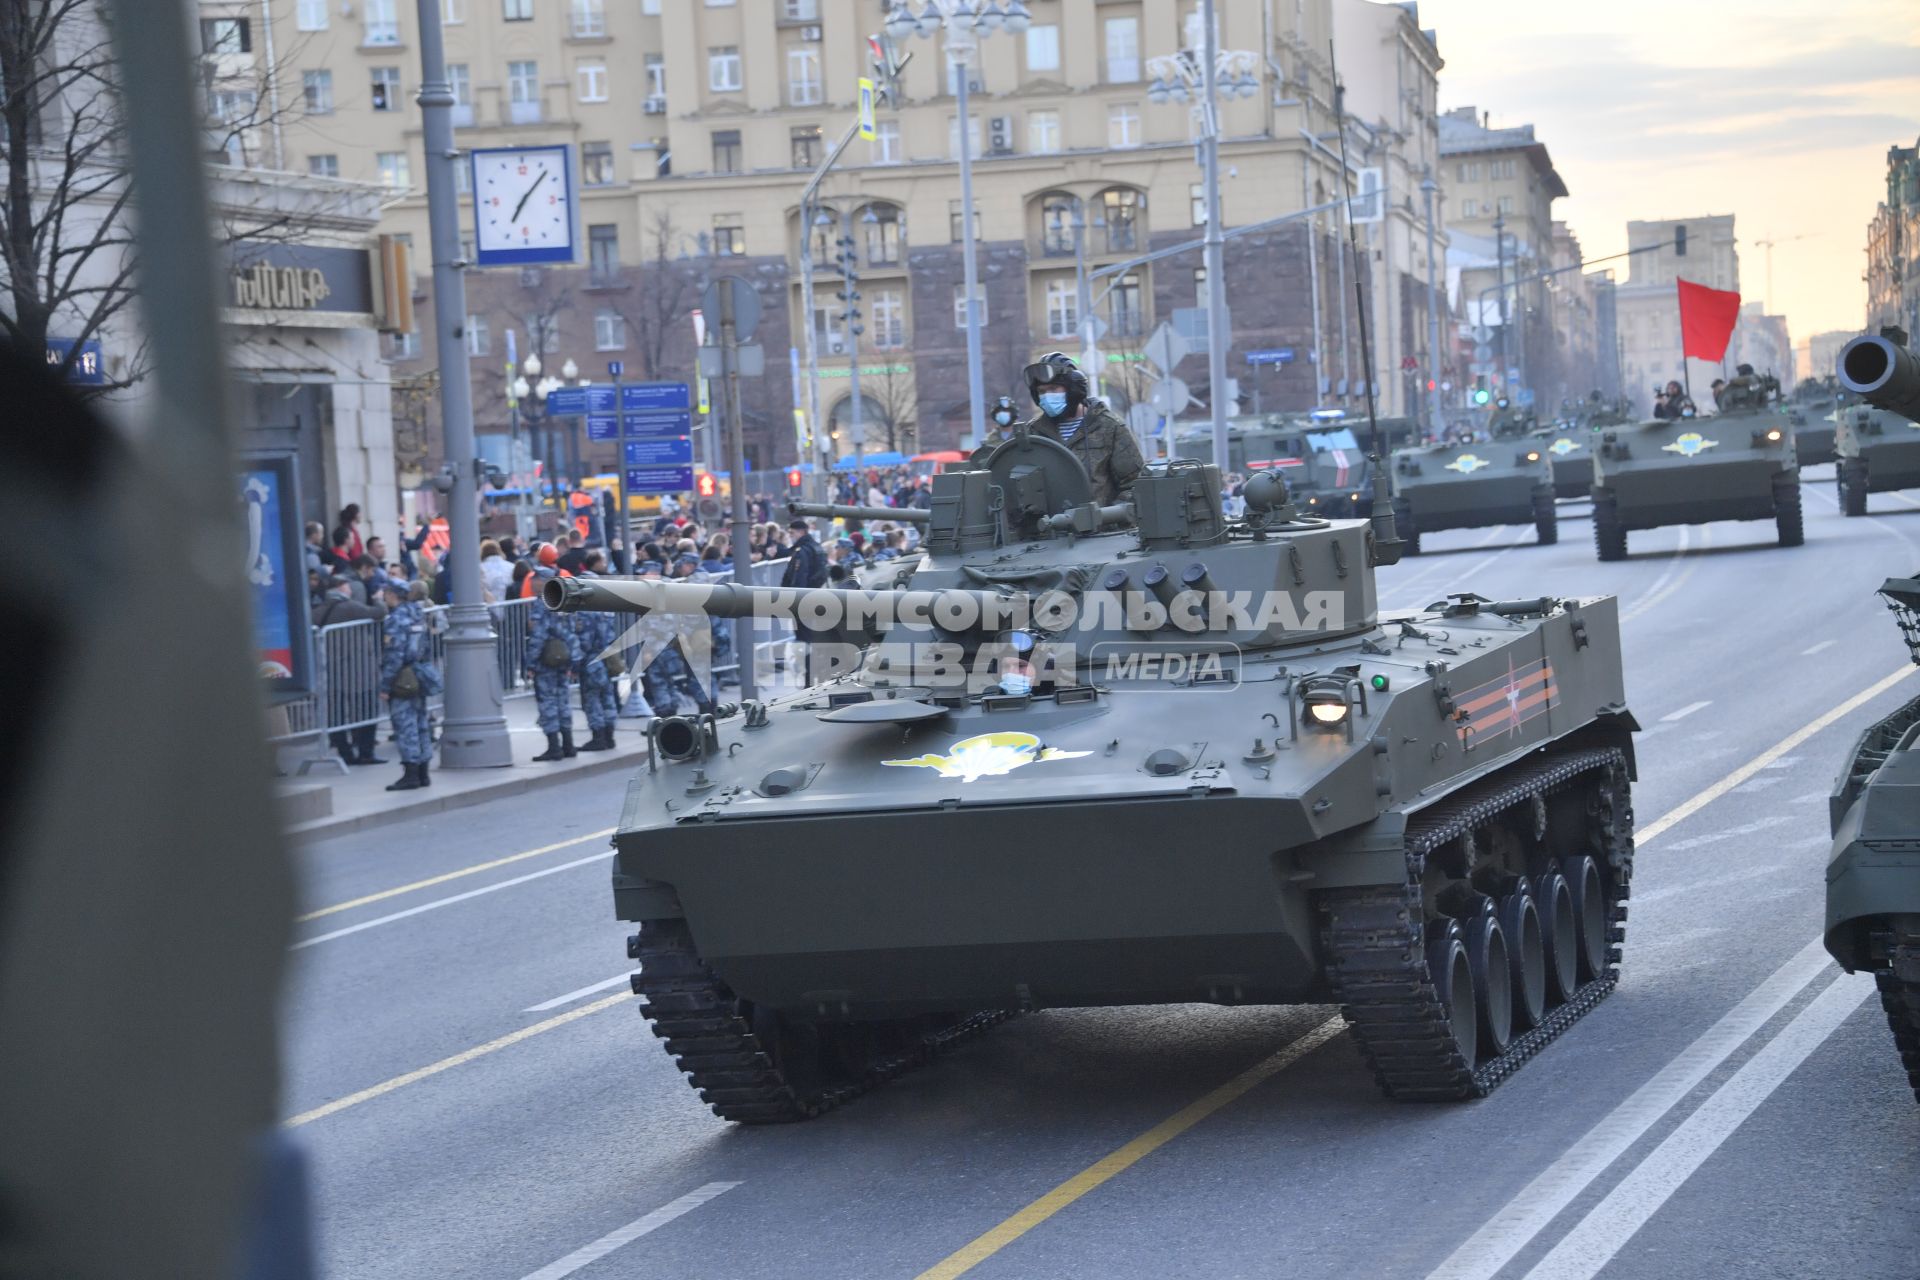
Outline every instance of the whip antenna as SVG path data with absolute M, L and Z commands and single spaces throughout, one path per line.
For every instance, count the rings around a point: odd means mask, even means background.
M 1353 193 L 1345 132 L 1344 89 L 1338 75 L 1333 42 L 1329 40 L 1329 57 L 1334 83 L 1334 104 L 1339 135 L 1342 170 L 1341 180 L 1343 189 L 1350 257 L 1352 261 L 1360 343 L 1362 347 L 1365 392 L 1370 434 L 1370 450 L 1378 467 L 1381 451 L 1375 401 L 1374 382 L 1366 304 L 1361 279 L 1361 262 L 1353 213 Z

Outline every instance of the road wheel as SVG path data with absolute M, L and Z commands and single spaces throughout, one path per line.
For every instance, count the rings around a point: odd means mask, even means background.
M 1844 458 L 1839 460 L 1836 471 L 1839 489 L 1840 507 L 1846 517 L 1861 517 L 1867 514 L 1868 475 L 1867 462 L 1863 459 L 1850 459 Z
M 1608 898 L 1597 862 L 1589 855 L 1582 854 L 1563 863 L 1566 884 L 1570 895 L 1573 920 L 1578 937 L 1577 956 L 1580 980 L 1584 982 L 1601 975 L 1607 968 L 1608 936 Z
M 1804 531 L 1800 485 L 1797 478 L 1785 478 L 1774 481 L 1774 501 L 1779 545 L 1785 547 L 1796 547 L 1804 544 Z
M 1499 901 L 1498 914 L 1506 939 L 1511 969 L 1513 1023 L 1515 1031 L 1526 1031 L 1539 1024 L 1544 1017 L 1547 996 L 1548 964 L 1538 911 L 1528 881 L 1522 876 L 1513 886 L 1511 892 Z
M 1404 542 L 1403 555 L 1420 555 L 1420 541 L 1409 501 L 1403 498 L 1394 498 L 1393 503 L 1393 510 L 1398 537 Z
M 1426 948 L 1429 972 L 1435 995 L 1448 1012 L 1448 1026 L 1455 1049 L 1470 1071 L 1478 1059 L 1479 1019 L 1472 969 L 1466 944 L 1457 921 L 1441 920 L 1429 924 Z
M 1478 1015 L 1479 1052 L 1482 1059 L 1490 1059 L 1505 1052 L 1512 1038 L 1514 1004 L 1510 958 L 1504 932 L 1489 908 L 1465 924 L 1467 951 Z
M 1619 519 L 1616 500 L 1610 496 L 1603 497 L 1596 493 L 1593 502 L 1593 529 L 1598 560 L 1605 562 L 1625 560 L 1627 553 L 1627 532 Z
M 1534 492 L 1533 510 L 1538 545 L 1552 545 L 1557 543 L 1557 513 L 1553 491 L 1549 488 Z

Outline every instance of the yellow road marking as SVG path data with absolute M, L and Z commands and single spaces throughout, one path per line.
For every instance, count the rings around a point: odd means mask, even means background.
M 315 910 L 296 917 L 296 923 L 303 923 L 424 889 L 591 841 L 611 837 L 617 828 L 609 828 L 492 860 Z
M 1058 1186 L 1011 1217 L 918 1276 L 916 1280 L 949 1280 L 966 1272 L 1069 1205 L 1136 1164 L 1140 1160 L 1341 1033 L 1345 1027 L 1344 1019 L 1337 1014 Z
M 299 1114 L 283 1122 L 285 1128 L 299 1127 L 338 1113 L 436 1075 L 630 1000 L 630 994 L 621 992 L 521 1029 L 499 1038 Z
M 1866 689 L 1826 712 L 1647 826 L 1635 832 L 1636 847 L 1647 843 L 1746 781 L 1815 735 L 1920 669 L 1910 664 L 1903 666 Z
M 915 1280 L 954 1280 L 1090 1192 L 1345 1030 L 1344 1019 L 1337 1015 L 1247 1071 L 1227 1082 L 1037 1199 L 920 1275 Z M 1635 846 L 1642 846 L 1744 782 L 1798 746 L 1919 669 L 1909 663 L 1825 713 L 1637 832 Z

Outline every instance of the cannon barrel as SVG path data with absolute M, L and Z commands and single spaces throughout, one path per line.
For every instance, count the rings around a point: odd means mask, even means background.
M 670 582 L 664 580 L 554 577 L 542 587 L 542 601 L 558 612 L 664 613 L 671 615 L 703 614 L 712 618 L 809 617 L 880 619 L 876 629 L 883 631 L 892 620 L 925 618 L 956 630 L 1003 629 L 1021 620 L 1031 604 L 1026 596 L 964 589 L 863 591 L 834 588 L 793 588 L 731 583 Z
M 789 512 L 794 516 L 867 520 L 893 520 L 901 523 L 926 524 L 930 522 L 932 512 L 915 508 L 890 508 L 817 503 L 794 502 L 789 504 Z
M 1837 358 L 1837 373 L 1840 384 L 1875 407 L 1900 415 L 1911 421 L 1920 422 L 1920 358 L 1904 346 L 1883 335 L 1862 335 L 1848 342 Z
M 1090 518 L 1083 520 L 1079 513 L 1088 511 L 1087 507 L 1072 508 L 1067 511 L 1047 517 L 1044 523 L 1053 530 L 1062 531 L 1096 532 L 1102 528 L 1132 524 L 1135 517 L 1134 506 L 1129 502 L 1093 507 Z

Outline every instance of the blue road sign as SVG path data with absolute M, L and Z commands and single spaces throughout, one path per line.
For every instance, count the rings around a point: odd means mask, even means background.
M 88 340 L 80 345 L 80 352 L 74 359 L 66 378 L 69 383 L 83 385 L 103 385 L 107 380 L 102 361 L 102 346 L 98 340 Z M 49 366 L 56 368 L 65 361 L 75 345 L 74 339 L 50 337 L 46 339 L 46 359 Z
M 586 428 L 588 439 L 597 442 L 613 441 L 619 438 L 619 420 L 617 415 L 607 415 L 587 414 Z
M 556 388 L 546 399 L 546 412 L 553 416 L 578 416 L 591 413 L 613 414 L 616 410 L 615 390 L 611 385 L 595 385 Z
M 640 467 L 626 467 L 625 472 L 627 488 L 630 493 L 669 493 L 690 491 L 694 486 L 694 467 L 690 464 L 680 466 Z
M 629 413 L 662 410 L 691 410 L 692 404 L 691 390 L 687 383 L 671 382 L 652 382 L 624 385 L 621 389 L 621 408 Z
M 626 440 L 623 445 L 624 463 L 631 467 L 654 467 L 691 465 L 693 461 L 692 442 L 686 436 Z
M 612 360 L 608 362 L 608 368 L 609 376 L 616 379 L 621 377 L 624 372 L 624 361 Z
M 1288 364 L 1294 361 L 1294 351 L 1289 348 L 1255 350 L 1247 352 L 1245 358 L 1248 365 Z
M 627 434 L 635 436 L 682 436 L 690 434 L 692 427 L 692 416 L 690 411 L 683 410 L 676 412 L 628 413 L 625 417 Z

